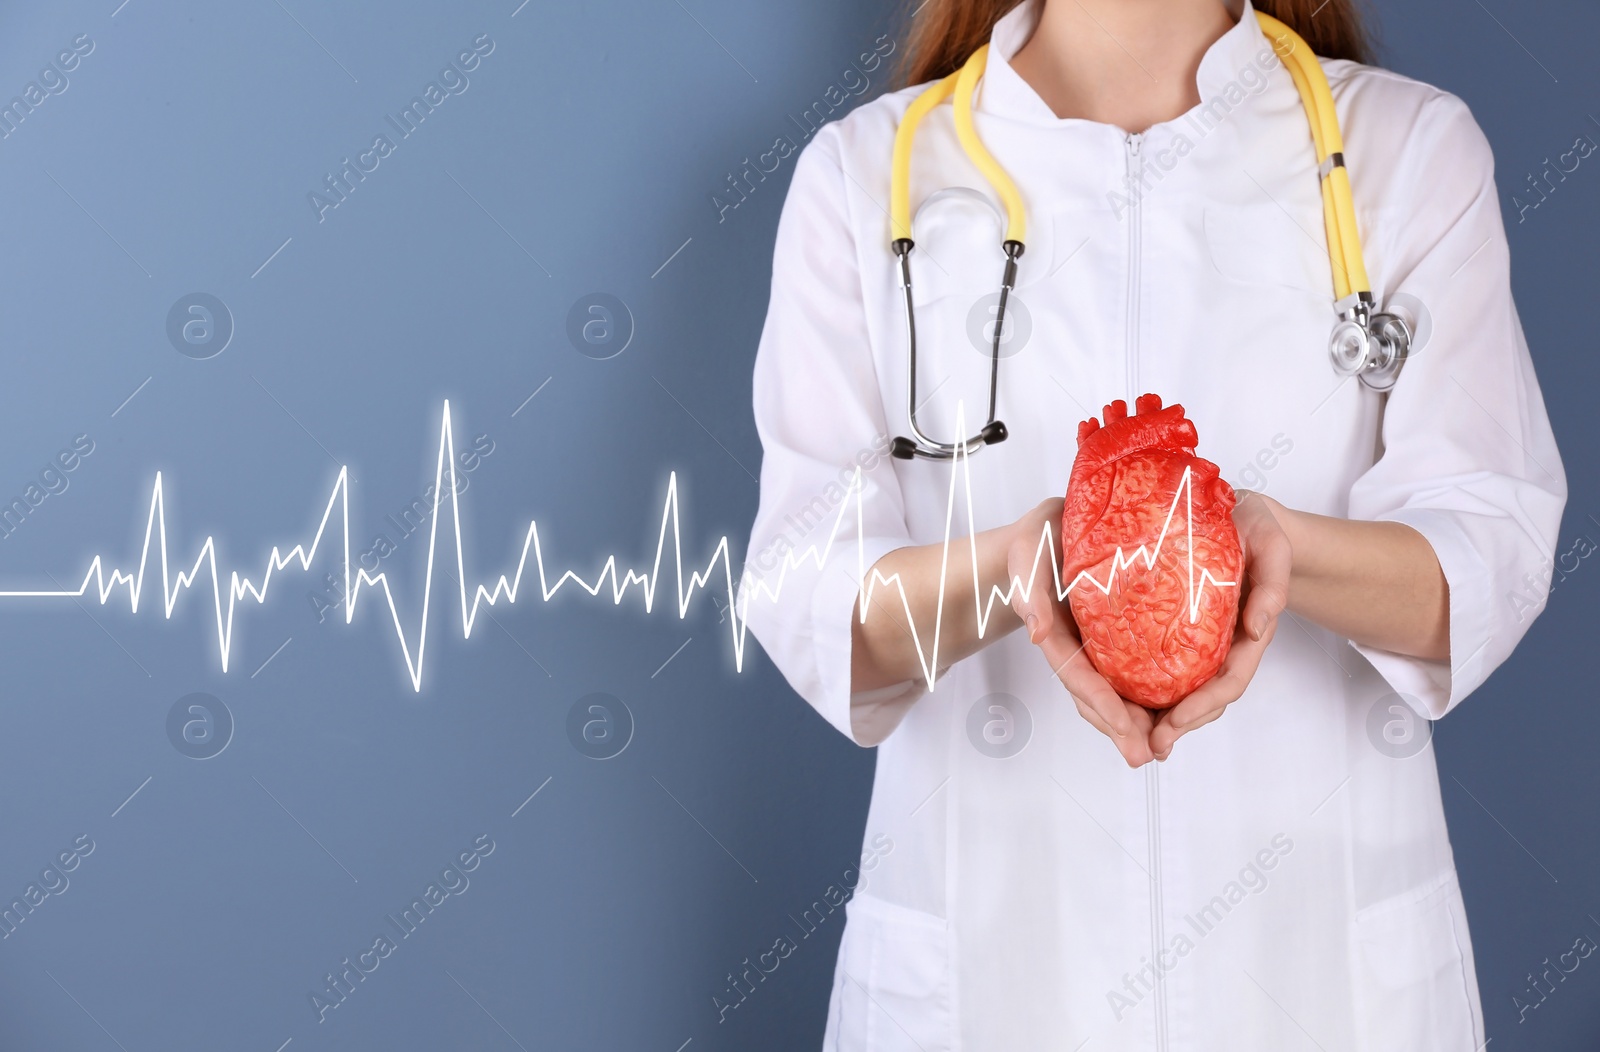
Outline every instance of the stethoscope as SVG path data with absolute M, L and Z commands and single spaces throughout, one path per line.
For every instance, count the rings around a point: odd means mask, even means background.
M 1019 260 L 1025 249 L 1025 215 L 1021 196 L 1012 180 L 984 146 L 972 123 L 972 95 L 986 67 L 988 44 L 976 50 L 960 69 L 929 87 L 910 104 L 898 127 L 894 143 L 890 206 L 893 253 L 898 260 L 908 345 L 908 415 L 911 437 L 894 437 L 890 451 L 896 458 L 948 460 L 1007 439 L 1006 425 L 997 418 L 997 382 L 1008 300 L 1015 286 Z M 954 127 L 962 149 L 1001 199 L 1007 217 L 1002 247 L 1005 260 L 994 319 L 986 422 L 975 435 L 961 442 L 945 443 L 927 436 L 917 420 L 917 344 L 910 259 L 914 246 L 909 198 L 911 156 L 916 130 L 924 117 L 953 94 Z M 1333 370 L 1342 377 L 1356 376 L 1371 390 L 1385 392 L 1393 386 L 1411 348 L 1414 333 L 1406 320 L 1397 314 L 1376 311 L 1366 272 L 1334 101 L 1321 65 L 1301 37 L 1281 21 L 1256 10 L 1258 20 L 1293 79 L 1305 108 L 1315 146 L 1337 314 L 1328 345 Z

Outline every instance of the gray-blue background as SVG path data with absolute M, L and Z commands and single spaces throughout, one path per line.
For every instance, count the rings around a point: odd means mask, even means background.
M 509 570 L 529 518 L 539 520 L 548 563 L 592 576 L 610 553 L 648 567 L 670 472 L 677 471 L 687 558 L 702 564 L 724 533 L 740 546 L 756 503 L 760 454 L 749 407 L 749 371 L 765 305 L 772 237 L 793 159 L 720 217 L 712 196 L 744 161 L 768 149 L 896 20 L 883 3 L 735 4 L 726 0 L 357 4 L 100 1 L 8 6 L 0 21 L 0 100 L 19 92 L 78 37 L 94 49 L 0 144 L 0 503 L 48 492 L 0 544 L 0 588 L 76 587 L 93 552 L 127 565 L 138 555 L 155 472 L 163 471 L 173 555 L 187 566 L 204 536 L 216 535 L 224 565 L 258 578 L 265 551 L 309 540 L 339 469 L 348 463 L 356 554 L 432 482 L 441 406 L 450 399 L 459 449 L 493 445 L 465 476 L 463 533 L 471 578 Z M 681 621 L 666 583 L 652 615 L 566 590 L 554 603 L 502 607 L 461 640 L 446 519 L 423 692 L 414 694 L 381 595 L 366 596 L 354 626 L 312 604 L 317 574 L 284 573 L 265 607 L 241 603 L 229 673 L 221 673 L 209 595 L 189 592 L 169 622 L 153 582 L 138 613 L 85 600 L 6 600 L 0 610 L 0 899 L 11 902 L 83 834 L 95 847 L 0 945 L 0 1047 L 7 1049 L 394 1048 L 811 1049 L 819 1042 L 840 922 L 800 940 L 788 915 L 815 901 L 855 863 L 873 765 L 793 696 L 754 644 L 737 674 L 725 614 L 703 600 Z M 1565 578 L 1519 652 L 1435 736 L 1495 1049 L 1589 1049 L 1600 1032 L 1600 962 L 1583 965 L 1521 1023 L 1511 1001 L 1543 961 L 1600 932 L 1595 689 L 1600 568 L 1586 558 Z M 1520 223 L 1510 195 L 1579 135 L 1600 136 L 1600 14 L 1578 0 L 1524 4 L 1397 0 L 1382 6 L 1388 65 L 1464 96 L 1494 144 L 1515 263 L 1516 294 L 1573 486 L 1561 547 L 1600 535 L 1594 420 L 1600 157 L 1588 159 Z M 483 833 L 496 848 L 320 1025 L 308 998 Z M 220 298 L 236 330 L 225 352 L 202 361 L 178 353 L 167 334 L 168 309 L 196 291 Z M 223 753 L 195 761 L 168 740 L 168 711 L 191 691 L 221 698 L 236 725 Z M 596 691 L 621 699 L 637 726 L 625 752 L 597 762 L 571 743 L 568 711 Z M 631 342 L 605 361 L 579 354 L 568 336 L 568 311 L 596 291 L 620 297 L 632 317 Z M 408 138 L 384 122 L 484 33 L 494 49 Z M 785 934 L 800 946 L 724 1023 L 712 1005 L 733 972 Z M 397 147 L 321 221 L 306 196 L 383 132 Z M 417 534 L 386 558 L 414 651 L 427 537 Z M 81 434 L 94 446 L 68 473 L 40 475 Z

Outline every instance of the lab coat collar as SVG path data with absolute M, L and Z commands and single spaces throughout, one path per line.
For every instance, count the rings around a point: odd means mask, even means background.
M 1016 73 L 1009 61 L 1020 49 L 1034 30 L 1045 0 L 1024 0 L 998 21 L 992 32 L 988 62 L 975 105 L 979 111 L 1047 125 L 1060 125 L 1073 122 L 1088 123 L 1076 118 L 1058 119 L 1033 88 Z M 1257 20 L 1251 0 L 1245 0 L 1240 20 L 1207 49 L 1197 70 L 1197 87 L 1203 103 L 1223 93 L 1247 66 L 1257 66 L 1265 51 L 1270 56 L 1272 44 Z

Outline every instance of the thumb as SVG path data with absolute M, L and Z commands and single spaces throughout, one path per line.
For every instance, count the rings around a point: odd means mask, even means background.
M 1054 625 L 1056 613 L 1056 591 L 1050 553 L 1046 546 L 1053 543 L 1049 523 L 1031 515 L 1017 522 L 1017 529 L 1008 553 L 1008 572 L 1015 590 L 1012 605 L 1022 619 L 1032 642 L 1036 644 L 1048 636 Z
M 1288 553 L 1275 545 L 1270 545 L 1263 551 L 1258 551 L 1250 574 L 1251 587 L 1244 611 L 1243 622 L 1251 638 L 1260 641 L 1274 622 L 1286 609 L 1288 596 Z

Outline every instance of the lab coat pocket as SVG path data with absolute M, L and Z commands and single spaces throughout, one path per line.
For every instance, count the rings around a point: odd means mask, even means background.
M 914 302 L 921 307 L 947 299 L 960 299 L 967 305 L 983 294 L 997 290 L 1006 260 L 1001 245 L 1005 229 L 1000 208 L 988 195 L 966 187 L 950 187 L 930 197 L 918 211 L 913 226 L 916 247 L 911 256 Z
M 1286 288 L 1333 297 L 1333 279 L 1320 215 L 1312 215 L 1301 225 L 1270 201 L 1257 205 L 1236 205 L 1211 203 L 1206 206 L 1204 220 L 1207 245 L 1213 265 L 1222 276 L 1250 285 Z
M 948 923 L 943 919 L 866 894 L 857 894 L 850 901 L 838 960 L 836 1042 L 827 1048 L 841 1052 L 948 1052 L 953 1043 Z
M 991 194 L 964 187 L 949 187 L 926 200 L 913 221 L 916 247 L 912 254 L 914 302 L 919 308 L 945 299 L 960 300 L 963 311 L 981 298 L 997 295 L 1006 265 L 1003 243 L 1007 230 L 1004 211 Z M 1019 259 L 1014 289 L 1018 293 L 1048 278 L 1063 262 L 1056 255 L 1056 221 L 1047 215 L 1028 225 L 1024 252 Z
M 1474 1033 L 1481 1028 L 1464 907 L 1454 873 L 1446 873 L 1436 880 L 1358 911 L 1354 917 L 1354 967 L 1358 1002 L 1361 1006 L 1360 1047 L 1364 1052 L 1476 1052 L 1479 1042 Z

